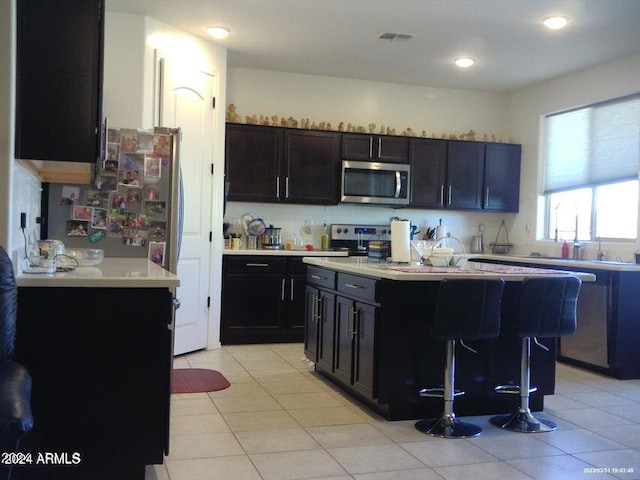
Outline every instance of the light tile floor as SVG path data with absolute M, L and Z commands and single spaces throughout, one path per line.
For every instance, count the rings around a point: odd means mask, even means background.
M 620 381 L 558 363 L 556 394 L 545 398 L 545 416 L 558 423 L 558 431 L 540 434 L 525 434 L 501 431 L 488 422 L 488 416 L 464 418 L 482 426 L 484 430 L 480 437 L 453 440 L 428 437 L 414 430 L 414 421 L 386 421 L 334 387 L 315 373 L 304 357 L 302 344 L 276 344 L 272 345 L 228 346 L 212 351 L 202 351 L 175 358 L 175 368 L 211 368 L 221 371 L 231 382 L 230 388 L 218 392 L 172 395 L 172 405 L 170 454 L 164 464 L 147 467 L 146 480 L 285 480 L 308 479 L 341 480 L 401 480 L 586 479 L 640 479 L 640 380 Z

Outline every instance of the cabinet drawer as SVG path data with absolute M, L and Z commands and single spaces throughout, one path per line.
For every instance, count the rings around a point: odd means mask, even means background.
M 323 287 L 331 290 L 335 290 L 335 282 L 336 272 L 319 268 L 312 266 L 308 266 L 307 271 L 307 282 L 314 285 Z
M 286 269 L 286 258 L 282 257 L 278 258 L 265 256 L 241 256 L 237 257 L 228 256 L 224 258 L 223 264 L 225 272 L 230 273 L 244 273 L 248 274 L 257 273 L 285 273 Z
M 374 279 L 341 273 L 338 273 L 338 279 L 337 290 L 342 293 L 351 297 L 355 297 L 373 302 L 376 302 L 376 280 Z

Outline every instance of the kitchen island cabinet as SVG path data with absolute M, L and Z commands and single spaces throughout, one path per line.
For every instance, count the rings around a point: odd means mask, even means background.
M 145 480 L 145 465 L 162 463 L 169 450 L 169 416 L 171 385 L 174 300 L 173 291 L 178 285 L 178 278 L 145 259 L 107 259 L 95 267 L 79 267 L 76 271 L 51 275 L 18 274 L 18 315 L 16 341 L 16 358 L 27 367 L 33 379 L 32 406 L 35 422 L 33 431 L 21 444 L 21 451 L 32 453 L 34 465 L 14 468 L 14 479 Z M 63 464 L 35 465 L 37 453 L 55 453 L 67 456 Z M 74 453 L 79 462 L 72 462 Z
M 339 156 L 340 134 L 336 132 L 319 131 L 227 123 L 226 130 L 225 161 L 226 179 L 229 183 L 228 201 L 330 205 L 337 205 L 337 177 Z
M 304 353 L 307 358 L 328 372 L 334 372 L 335 330 L 335 306 L 336 296 L 334 292 L 336 273 L 325 269 L 321 269 L 313 266 L 308 266 L 307 273 L 305 320 Z
M 568 275 L 563 272 L 480 265 L 462 269 L 431 268 L 373 263 L 364 258 L 351 257 L 346 259 L 304 258 L 309 265 L 307 280 L 310 291 L 314 289 L 335 295 L 335 316 L 328 313 L 321 329 L 312 316 L 318 312 L 317 306 L 307 305 L 307 328 L 313 331 L 307 335 L 307 344 L 316 338 L 316 352 L 321 348 L 325 359 L 321 363 L 313 348 L 305 348 L 305 356 L 314 363 L 316 371 L 388 419 L 393 420 L 436 417 L 442 412 L 442 399 L 421 397 L 418 392 L 425 387 L 442 385 L 445 344 L 429 336 L 429 327 L 440 280 L 447 278 L 505 278 L 506 284 L 503 305 L 503 323 L 514 318 L 519 284 L 526 277 L 538 275 Z M 497 338 L 472 343 L 478 354 L 460 348 L 456 353 L 456 382 L 467 394 L 456 399 L 457 415 L 486 415 L 509 412 L 517 405 L 517 397 L 495 393 L 493 387 L 499 384 L 519 384 L 521 340 L 505 331 Z M 555 385 L 556 339 L 543 339 L 549 351 L 532 348 L 531 383 L 539 388 L 531 397 L 532 410 L 543 410 L 545 395 L 553 394 Z M 327 362 L 328 345 L 333 345 L 333 362 Z M 588 274 L 576 274 L 586 281 L 593 280 L 595 276 Z M 333 318 L 333 327 L 325 324 Z M 331 344 L 327 339 L 333 333 Z M 316 300 L 312 295 L 307 300 Z
M 640 351 L 637 347 L 637 340 L 640 336 L 640 265 L 621 262 L 603 262 L 583 260 L 550 259 L 531 257 L 484 256 L 477 259 L 483 262 L 538 268 L 550 268 L 566 271 L 581 271 L 595 275 L 595 281 L 584 285 L 578 300 L 578 317 L 576 335 L 561 338 L 559 342 L 558 360 L 623 380 L 640 378 Z

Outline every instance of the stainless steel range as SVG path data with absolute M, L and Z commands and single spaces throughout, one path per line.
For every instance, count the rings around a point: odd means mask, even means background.
M 370 240 L 389 240 L 391 232 L 390 225 L 374 225 L 352 224 L 331 224 L 329 234 L 330 241 L 329 246 L 335 250 L 344 249 L 348 250 L 350 256 L 362 256 L 367 255 Z

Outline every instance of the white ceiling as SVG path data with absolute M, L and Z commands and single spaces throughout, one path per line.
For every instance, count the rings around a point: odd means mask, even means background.
M 640 53 L 640 0 L 106 0 L 107 11 L 146 15 L 206 39 L 205 26 L 213 24 L 228 26 L 232 34 L 225 40 L 215 42 L 227 48 L 229 66 L 437 87 L 496 92 L 508 92 L 552 78 L 635 54 Z M 540 22 L 552 13 L 570 16 L 570 25 L 561 31 L 548 31 Z M 464 55 L 476 58 L 476 65 L 463 71 L 453 65 L 453 58 Z M 384 32 L 415 35 L 408 41 L 376 40 Z

